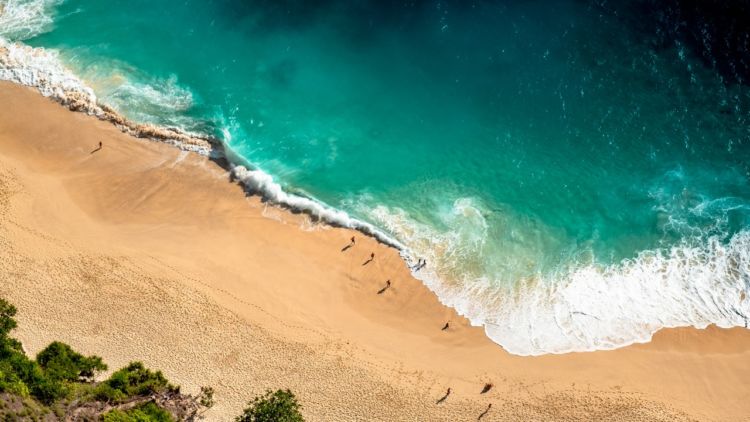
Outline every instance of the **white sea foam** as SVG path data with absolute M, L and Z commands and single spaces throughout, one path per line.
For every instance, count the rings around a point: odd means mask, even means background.
M 404 245 L 370 224 L 353 218 L 343 211 L 328 206 L 317 200 L 288 193 L 278 183 L 274 181 L 272 176 L 258 169 L 251 170 L 243 166 L 239 165 L 233 167 L 231 173 L 233 178 L 239 182 L 250 192 L 261 195 L 272 203 L 288 207 L 294 210 L 302 211 L 316 218 L 338 226 L 355 229 L 372 236 L 384 243 L 399 249 L 404 249 Z
M 0 2 L 0 37 L 12 40 L 21 41 L 35 36 L 50 30 L 53 24 L 53 15 L 55 7 L 63 2 L 60 0 L 6 0 Z
M 52 23 L 51 15 L 53 7 L 61 1 L 27 2 L 10 1 L 5 3 L 0 18 L 0 23 L 12 20 L 14 26 L 0 34 L 0 80 L 5 80 L 36 88 L 44 95 L 55 99 L 78 111 L 83 111 L 112 121 L 125 131 L 139 136 L 156 138 L 188 150 L 206 154 L 210 154 L 210 145 L 193 141 L 201 136 L 193 133 L 136 124 L 116 114 L 109 108 L 100 104 L 93 90 L 63 64 L 57 51 L 49 49 L 33 48 L 22 43 L 8 41 L 2 36 L 21 38 L 22 34 L 24 39 L 47 30 Z M 232 175 L 249 190 L 261 194 L 271 202 L 308 213 L 312 216 L 336 225 L 356 229 L 373 236 L 382 242 L 403 249 L 401 244 L 370 224 L 352 218 L 346 212 L 329 207 L 316 200 L 287 193 L 267 174 L 259 170 L 249 170 L 241 165 L 232 169 Z M 172 77 L 157 84 L 142 84 L 126 78 L 114 88 L 111 99 L 139 103 L 141 109 L 151 109 L 170 110 L 174 112 L 183 111 L 193 105 L 192 93 L 177 84 L 176 78 Z
M 149 138 L 169 143 L 184 149 L 208 155 L 211 151 L 211 144 L 206 137 L 178 129 L 161 128 L 153 125 L 136 123 L 125 118 L 109 106 L 101 104 L 94 92 L 85 82 L 63 64 L 58 51 L 51 49 L 33 48 L 18 41 L 26 39 L 50 30 L 53 23 L 54 10 L 63 0 L 0 0 L 0 79 L 36 88 L 43 95 L 52 98 L 73 110 L 84 112 L 112 122 L 125 132 L 135 136 Z M 172 94 L 181 99 L 175 107 L 184 107 L 185 102 L 192 102 L 192 98 L 179 91 L 177 84 L 167 81 L 165 93 L 153 88 L 145 90 L 147 94 L 153 94 L 149 98 L 164 102 L 172 100 Z
M 746 326 L 750 308 L 750 273 L 750 232 L 736 233 L 728 243 L 711 236 L 704 238 L 701 245 L 683 244 L 670 249 L 641 252 L 636 258 L 605 267 L 589 263 L 511 284 L 489 278 L 472 266 L 487 246 L 488 228 L 480 205 L 471 198 L 461 198 L 441 217 L 447 230 L 440 232 L 428 225 L 418 223 L 402 210 L 379 207 L 361 211 L 398 238 L 409 241 L 406 246 L 376 227 L 313 199 L 288 193 L 269 174 L 235 165 L 231 175 L 250 191 L 261 194 L 271 202 L 305 212 L 316 218 L 341 226 L 359 230 L 400 249 L 407 263 L 418 258 L 427 258 L 429 265 L 415 273 L 442 301 L 470 319 L 474 325 L 484 325 L 488 336 L 511 353 L 529 355 L 615 348 L 649 340 L 655 331 L 665 327 L 689 326 L 704 327 L 712 323 L 723 327 Z M 51 29 L 56 0 L 36 1 L 0 0 L 0 78 L 36 88 L 43 94 L 71 107 L 112 121 L 127 132 L 172 143 L 186 149 L 208 154 L 211 145 L 190 142 L 190 134 L 133 124 L 99 103 L 94 91 L 80 78 L 65 67 L 56 51 L 29 47 L 18 42 Z M 194 100 L 189 91 L 179 86 L 174 78 L 156 85 L 139 83 L 127 78 L 113 97 L 121 96 L 124 102 L 137 99 L 143 107 L 174 111 L 176 115 L 192 106 Z M 667 206 L 663 211 L 669 215 L 666 225 L 680 229 L 685 223 L 672 215 L 680 215 Z M 508 254 L 516 259 L 523 255 L 514 252 Z
M 145 83 L 139 82 L 135 78 L 129 77 L 125 79 L 125 83 L 121 84 L 106 96 L 108 102 L 119 108 L 127 107 L 132 112 L 145 116 L 151 116 L 161 114 L 174 114 L 188 110 L 194 103 L 192 92 L 177 83 L 177 78 L 173 75 L 167 79 L 161 80 L 149 80 Z
M 487 334 L 515 354 L 535 354 L 615 348 L 637 342 L 647 342 L 657 330 L 667 327 L 691 326 L 701 328 L 713 323 L 721 327 L 746 326 L 750 315 L 750 299 L 745 299 L 750 293 L 750 232 L 744 231 L 737 234 L 726 245 L 716 237 L 708 238 L 702 246 L 679 245 L 666 250 L 648 251 L 642 252 L 634 259 L 604 268 L 592 265 L 579 268 L 524 286 L 513 298 L 509 308 L 501 308 L 486 327 Z
M 12 43 L 0 38 L 0 79 L 9 81 L 36 88 L 44 95 L 62 101 L 75 97 L 90 104 L 92 113 L 101 112 L 96 106 L 96 97 L 92 89 L 88 87 L 75 75 L 64 67 L 56 51 L 39 48 L 33 48 L 21 43 Z
M 481 253 L 481 244 L 465 244 L 466 238 L 457 238 L 452 232 L 438 233 L 433 228 L 413 222 L 403 211 L 377 207 L 371 215 L 399 237 L 406 236 L 411 240 L 408 246 L 421 245 L 422 249 L 412 252 L 427 259 L 430 265 L 415 273 L 445 304 L 454 308 L 477 326 L 484 326 L 488 336 L 511 353 L 525 355 L 613 349 L 634 343 L 650 341 L 653 334 L 661 328 L 690 326 L 703 328 L 713 323 L 721 327 L 747 326 L 750 315 L 750 231 L 741 231 L 724 243 L 716 236 L 704 238 L 699 245 L 686 243 L 666 249 L 641 252 L 634 258 L 609 266 L 593 264 L 574 265 L 568 269 L 509 284 L 489 279 L 478 272 L 455 272 L 456 255 Z M 454 213 L 461 214 L 467 205 L 465 201 L 454 204 Z M 472 233 L 477 234 L 480 224 L 470 223 Z
M 112 122 L 125 132 L 136 136 L 154 139 L 169 143 L 184 149 L 207 155 L 211 153 L 211 146 L 207 139 L 198 135 L 175 129 L 169 129 L 135 123 L 125 118 L 109 107 L 100 104 L 94 91 L 77 76 L 64 66 L 57 51 L 49 49 L 34 48 L 19 42 L 9 42 L 0 36 L 0 79 L 36 88 L 43 95 L 54 99 L 74 110 L 88 113 Z
M 0 0 L 0 80 L 5 80 L 36 88 L 44 95 L 63 102 L 73 97 L 91 107 L 90 112 L 102 112 L 96 109 L 96 97 L 92 89 L 88 87 L 75 75 L 63 66 L 57 51 L 29 47 L 20 41 L 48 31 L 52 28 L 54 9 L 62 0 Z
M 125 113 L 135 121 L 177 127 L 189 132 L 194 127 L 201 124 L 199 120 L 188 117 L 184 114 L 195 105 L 194 95 L 192 91 L 179 83 L 177 75 L 171 75 L 165 78 L 151 76 L 122 61 L 102 58 L 98 58 L 93 65 L 88 59 L 83 63 L 76 61 L 72 63 L 75 73 L 83 78 L 97 93 L 101 101 Z M 75 57 L 86 57 L 85 52 L 69 55 Z

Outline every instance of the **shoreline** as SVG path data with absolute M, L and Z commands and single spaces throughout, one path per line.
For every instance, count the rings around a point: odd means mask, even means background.
M 19 306 L 20 338 L 33 354 L 53 339 L 65 340 L 82 352 L 99 354 L 115 366 L 140 358 L 190 390 L 207 384 L 216 386 L 218 406 L 207 415 L 212 420 L 225 420 L 239 413 L 243 403 L 267 388 L 291 387 L 300 398 L 310 420 L 376 419 L 381 420 L 472 420 L 491 402 L 494 409 L 483 420 L 594 418 L 605 420 L 746 420 L 750 348 L 750 331 L 743 329 L 668 329 L 657 332 L 651 342 L 609 351 L 523 357 L 508 354 L 451 309 L 443 306 L 429 289 L 414 279 L 396 250 L 350 230 L 311 223 L 307 216 L 267 205 L 229 181 L 227 172 L 207 157 L 186 153 L 170 146 L 127 136 L 111 124 L 82 113 L 72 113 L 26 87 L 0 82 L 0 140 L 0 286 L 0 294 Z M 451 386 L 451 399 L 438 406 L 434 402 Z M 496 385 L 486 396 L 477 393 L 486 381 Z M 350 236 L 358 236 L 356 247 L 342 254 Z M 99 138 L 105 140 L 102 152 L 89 153 Z M 376 294 L 387 278 L 394 282 L 383 295 Z M 377 259 L 366 266 L 360 265 L 374 250 Z M 452 321 L 448 333 L 439 330 L 446 321 Z
M 69 110 L 86 114 L 111 124 L 126 135 L 161 143 L 206 156 L 228 173 L 230 180 L 242 186 L 248 195 L 258 195 L 265 201 L 293 214 L 306 214 L 315 222 L 335 227 L 355 230 L 399 251 L 408 266 L 420 255 L 376 226 L 363 220 L 349 216 L 347 212 L 328 205 L 314 197 L 288 193 L 270 175 L 235 153 L 220 139 L 213 135 L 196 133 L 180 128 L 136 123 L 98 100 L 93 90 L 62 64 L 57 55 L 57 51 L 31 47 L 21 42 L 8 42 L 0 37 L 0 80 L 7 80 L 36 90 Z M 436 295 L 441 303 L 454 309 L 484 331 L 485 335 L 505 349 L 522 356 L 535 356 L 604 350 L 613 350 L 635 344 L 648 343 L 659 330 L 682 327 L 704 328 L 712 324 L 723 327 L 741 326 L 742 321 L 723 319 L 725 309 L 715 309 L 713 315 L 697 321 L 693 319 L 662 320 L 661 314 L 649 320 L 640 319 L 643 314 L 620 315 L 620 320 L 639 320 L 641 324 L 632 324 L 624 329 L 625 338 L 619 338 L 608 326 L 596 333 L 594 340 L 575 345 L 575 339 L 567 338 L 567 347 L 540 348 L 534 345 L 534 339 L 544 338 L 544 334 L 513 337 L 510 332 L 496 333 L 498 326 L 480 312 L 474 311 L 472 304 L 480 303 L 483 298 L 475 301 L 467 298 L 467 290 L 456 296 L 447 283 L 441 282 L 441 277 L 427 270 L 420 273 L 411 272 L 411 276 L 419 280 Z M 681 252 L 682 245 L 676 245 L 670 250 L 641 251 L 633 259 L 621 261 L 616 271 L 626 264 L 639 261 L 643 252 L 653 252 L 659 257 Z M 729 251 L 729 255 L 738 255 L 750 239 L 747 232 L 738 234 L 734 249 Z M 625 288 L 602 301 L 608 303 L 628 294 Z M 583 287 L 583 292 L 599 290 L 606 280 Z M 600 267 L 581 267 L 580 271 L 585 272 L 590 269 L 604 278 Z M 706 247 L 697 253 L 717 254 L 715 250 Z M 553 326 L 556 321 L 542 319 L 537 323 Z M 568 326 L 561 332 L 578 330 L 582 327 Z M 645 279 L 648 286 L 652 279 L 660 277 L 655 273 Z M 604 290 L 617 290 L 622 284 L 613 284 Z M 737 292 L 727 290 L 723 296 L 730 297 Z M 692 274 L 683 274 L 681 279 L 689 279 Z M 568 273 L 564 278 L 574 277 L 577 273 Z M 519 311 L 534 313 L 533 308 Z M 573 296 L 579 296 L 582 292 L 573 292 Z M 714 245 L 710 237 L 707 244 Z M 618 322 L 608 319 L 609 324 Z M 689 302 L 693 298 L 682 298 Z M 615 267 L 607 266 L 603 270 Z
M 186 151 L 198 153 L 210 158 L 230 174 L 232 180 L 242 185 L 251 194 L 257 194 L 292 213 L 301 212 L 322 220 L 329 225 L 356 230 L 387 245 L 406 252 L 406 247 L 398 241 L 370 223 L 351 217 L 346 213 L 314 198 L 287 193 L 274 181 L 272 176 L 254 167 L 243 158 L 233 153 L 222 140 L 209 134 L 191 133 L 181 128 L 161 126 L 133 121 L 106 104 L 99 101 L 93 90 L 62 64 L 54 52 L 41 48 L 32 47 L 20 42 L 10 42 L 0 37 L 0 81 L 6 81 L 31 88 L 73 112 L 79 112 L 93 116 L 102 121 L 108 122 L 125 134 L 138 138 L 164 143 Z M 34 63 L 41 57 L 43 63 Z M 56 79 L 64 79 L 63 83 Z

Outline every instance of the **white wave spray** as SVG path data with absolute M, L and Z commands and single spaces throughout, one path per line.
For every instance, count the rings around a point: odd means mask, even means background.
M 747 327 L 750 316 L 750 232 L 746 230 L 737 233 L 727 241 L 714 236 L 668 248 L 640 252 L 636 257 L 609 266 L 571 263 L 570 268 L 508 284 L 468 271 L 456 271 L 455 261 L 466 255 L 481 254 L 482 243 L 469 244 L 455 233 L 438 233 L 430 227 L 414 222 L 402 211 L 377 207 L 371 215 L 400 238 L 409 237 L 409 246 L 416 246 L 420 257 L 426 257 L 430 264 L 427 268 L 415 273 L 444 303 L 468 318 L 474 326 L 484 326 L 487 336 L 511 353 L 519 355 L 535 355 L 612 349 L 650 340 L 655 332 L 663 328 L 688 327 L 704 328 L 712 323 L 720 327 Z M 454 214 L 465 215 L 466 200 L 454 203 Z M 463 221 L 474 227 L 466 229 L 478 236 L 482 224 Z
M 409 244 L 404 245 L 376 227 L 313 199 L 286 192 L 269 174 L 242 166 L 233 166 L 231 174 L 250 191 L 261 194 L 273 203 L 304 211 L 316 218 L 341 226 L 359 230 L 399 249 L 408 263 L 417 257 L 429 259 L 428 267 L 414 273 L 447 305 L 455 308 L 475 325 L 483 325 L 489 337 L 513 354 L 528 355 L 616 348 L 636 342 L 647 342 L 656 330 L 667 327 L 689 326 L 704 327 L 712 323 L 723 327 L 746 326 L 750 308 L 750 234 L 742 230 L 725 243 L 715 236 L 702 239 L 699 246 L 683 244 L 667 249 L 641 252 L 636 258 L 608 266 L 587 264 L 506 285 L 468 271 L 456 271 L 471 255 L 481 255 L 488 235 L 482 212 L 468 199 L 456 201 L 447 233 L 437 233 L 433 228 L 417 223 L 404 212 L 380 207 L 369 210 L 370 219 Z M 80 78 L 65 67 L 56 51 L 29 47 L 19 42 L 49 30 L 52 26 L 54 8 L 60 1 L 31 1 L 10 0 L 0 3 L 0 79 L 34 87 L 44 95 L 55 99 L 75 110 L 86 112 L 111 121 L 126 132 L 175 144 L 185 149 L 210 154 L 212 146 L 206 139 L 184 132 L 130 122 L 99 101 L 93 90 Z M 193 97 L 170 78 L 161 89 L 134 83 L 124 84 L 119 92 L 124 99 L 142 98 L 146 106 L 180 111 L 192 106 Z
M 110 107 L 100 103 L 93 90 L 86 83 L 63 64 L 59 52 L 49 49 L 31 47 L 19 41 L 48 31 L 52 28 L 54 8 L 63 1 L 41 0 L 22 1 L 18 0 L 8 0 L 0 3 L 0 79 L 35 88 L 43 95 L 57 101 L 75 111 L 85 112 L 111 122 L 123 131 L 135 136 L 167 142 L 183 149 L 209 155 L 212 147 L 207 137 L 171 128 L 162 128 L 149 124 L 140 124 L 129 120 Z
M 207 142 L 208 137 L 186 131 L 134 123 L 125 118 L 108 106 L 100 103 L 93 90 L 63 64 L 57 51 L 31 47 L 19 42 L 9 42 L 4 36 L 25 39 L 51 29 L 53 8 L 62 1 L 29 1 L 25 2 L 10 0 L 0 11 L 0 23 L 12 22 L 7 27 L 12 29 L 0 33 L 0 79 L 36 88 L 45 96 L 50 97 L 75 110 L 86 112 L 112 122 L 127 133 L 170 143 L 187 150 L 209 155 L 214 146 Z M 319 201 L 285 192 L 278 183 L 274 182 L 272 176 L 258 169 L 250 170 L 243 166 L 234 166 L 231 175 L 249 190 L 261 195 L 273 203 L 305 212 L 315 218 L 340 226 L 358 230 L 398 249 L 404 249 L 403 245 L 368 223 L 353 218 L 345 212 L 328 206 Z M 138 103 L 141 109 L 155 109 L 177 111 L 184 111 L 194 103 L 190 92 L 178 86 L 176 78 L 172 77 L 158 84 L 145 84 L 134 82 L 127 78 L 113 89 L 112 99 L 116 102 Z
M 53 24 L 53 15 L 55 7 L 62 3 L 62 0 L 36 0 L 32 1 L 16 0 L 7 0 L 5 1 L 0 1 L 0 37 L 8 39 L 19 40 L 25 40 L 50 30 Z
M 239 165 L 232 168 L 232 177 L 241 183 L 248 191 L 260 194 L 272 203 L 308 213 L 313 217 L 338 226 L 354 229 L 372 236 L 381 242 L 404 251 L 405 246 L 372 225 L 363 221 L 353 218 L 346 212 L 328 206 L 319 201 L 288 193 L 278 183 L 274 181 L 272 176 L 260 170 L 251 170 L 243 166 Z

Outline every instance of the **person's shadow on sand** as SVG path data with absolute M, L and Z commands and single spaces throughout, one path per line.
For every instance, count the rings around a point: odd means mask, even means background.
M 391 287 L 391 284 L 390 280 L 387 280 L 386 282 L 386 286 L 385 286 L 377 292 L 378 295 L 382 294 L 388 289 Z
M 486 410 L 482 413 L 481 413 L 477 419 L 478 421 L 480 420 L 488 413 L 492 406 L 492 404 L 489 404 Z
M 448 388 L 448 389 L 445 395 L 436 401 L 436 404 L 440 404 L 444 402 L 447 399 L 451 392 L 451 388 Z
M 365 266 L 372 262 L 374 259 L 375 255 L 376 254 L 372 253 L 369 259 L 365 261 L 362 265 L 363 266 Z
M 102 142 L 99 142 L 99 143 L 98 147 L 91 151 L 90 154 L 93 154 L 101 150 L 103 146 Z
M 354 236 L 350 238 L 350 243 L 341 249 L 341 252 L 345 252 L 346 251 L 355 245 L 355 238 Z

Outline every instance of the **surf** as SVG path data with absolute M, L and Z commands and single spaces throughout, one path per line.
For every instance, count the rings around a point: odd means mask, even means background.
M 332 2 L 319 11 L 292 9 L 295 19 L 277 16 L 273 8 L 236 9 L 237 4 L 197 5 L 199 11 L 169 1 L 142 12 L 134 30 L 126 16 L 111 15 L 97 2 L 68 3 L 36 0 L 5 2 L 0 22 L 0 78 L 33 87 L 70 108 L 110 121 L 127 133 L 164 142 L 226 161 L 230 178 L 274 204 L 308 214 L 312 221 L 356 229 L 398 249 L 407 266 L 425 258 L 429 264 L 412 274 L 509 352 L 524 355 L 610 349 L 648 340 L 655 331 L 671 326 L 744 326 L 748 308 L 741 298 L 748 292 L 747 229 L 750 225 L 748 150 L 742 136 L 748 125 L 745 87 L 726 84 L 678 43 L 656 51 L 613 14 L 581 8 L 574 2 L 553 2 L 548 12 L 521 5 L 483 4 L 478 12 L 453 4 L 407 10 L 367 4 L 369 15 Z M 358 32 L 363 15 L 374 17 L 367 32 Z M 349 21 L 351 28 L 327 24 Z M 621 36 L 607 38 L 614 27 Z

